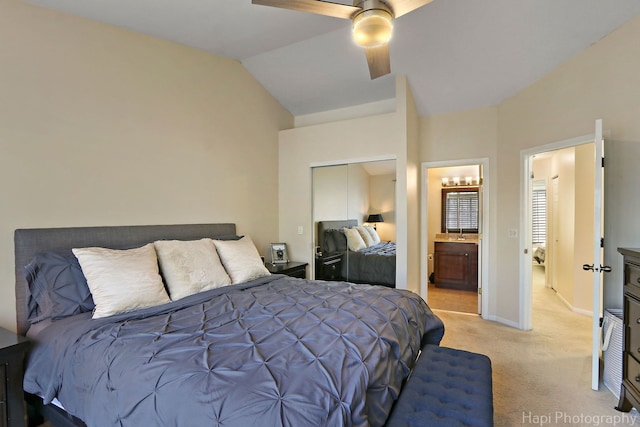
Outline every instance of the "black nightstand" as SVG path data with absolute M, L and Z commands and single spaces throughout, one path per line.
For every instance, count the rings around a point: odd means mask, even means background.
M 26 414 L 25 410 L 23 386 L 23 378 L 24 360 L 26 352 L 29 346 L 29 341 L 24 337 L 18 335 L 0 327 L 0 427 L 24 427 Z
M 342 261 L 343 253 L 338 253 L 336 254 L 331 254 L 316 258 L 316 280 L 328 280 L 330 281 L 341 280 Z
M 282 274 L 287 275 L 293 277 L 305 279 L 306 277 L 306 267 L 309 263 L 297 262 L 288 262 L 279 264 L 265 263 L 266 268 L 273 274 Z

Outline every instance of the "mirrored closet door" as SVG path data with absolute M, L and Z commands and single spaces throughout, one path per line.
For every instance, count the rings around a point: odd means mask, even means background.
M 396 164 L 395 160 L 385 160 L 316 167 L 312 169 L 314 238 L 315 246 L 315 278 L 326 280 L 342 280 L 360 283 L 382 284 L 391 287 L 395 286 L 395 232 Z

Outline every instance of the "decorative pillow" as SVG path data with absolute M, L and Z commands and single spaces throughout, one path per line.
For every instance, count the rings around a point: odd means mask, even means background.
M 25 268 L 25 272 L 31 295 L 29 301 L 30 314 L 29 319 L 33 323 L 49 318 L 57 320 L 80 313 L 92 311 L 95 306 L 88 286 L 77 259 L 70 250 L 66 252 L 46 252 L 37 254 Z
M 333 240 L 335 244 L 335 248 L 336 252 L 345 252 L 347 249 L 347 239 L 343 231 L 341 230 L 335 229 L 331 229 L 333 230 L 328 230 L 328 234 L 329 233 L 333 236 Z
M 253 242 L 249 236 L 245 236 L 238 240 L 230 240 L 226 241 L 220 240 L 213 240 L 219 256 L 222 263 L 233 284 L 245 282 L 265 276 L 270 275 L 270 273 L 266 268 Z
M 353 251 L 358 251 L 362 249 L 366 248 L 366 245 L 360 234 L 356 228 L 345 228 L 343 229 L 345 236 L 346 234 L 348 248 Z
M 231 280 L 224 268 L 220 260 L 212 239 L 205 239 L 190 241 L 166 240 L 154 242 L 162 275 L 169 290 L 170 297 L 174 301 L 199 292 L 231 284 Z
M 327 253 L 332 253 L 336 251 L 336 245 L 332 231 L 334 230 L 325 230 L 324 235 L 324 247 L 320 249 Z
M 352 228 L 354 228 L 358 231 L 362 238 L 366 246 L 367 247 L 372 246 L 374 243 L 373 239 L 371 235 L 368 230 L 365 229 L 364 226 L 356 226 Z
M 96 247 L 71 249 L 79 262 L 85 276 L 96 306 L 93 315 L 94 319 L 166 303 L 170 301 L 159 273 L 157 258 L 153 243 L 138 248 L 125 250 L 116 250 Z
M 372 239 L 373 243 L 373 245 L 377 244 L 381 242 L 381 240 L 378 233 L 376 232 L 378 231 L 371 226 L 364 226 L 364 228 L 370 235 Z

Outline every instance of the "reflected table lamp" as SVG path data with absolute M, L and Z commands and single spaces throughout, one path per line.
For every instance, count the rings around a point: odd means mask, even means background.
M 369 223 L 373 223 L 373 228 L 377 230 L 377 226 L 376 228 L 377 223 L 385 222 L 381 214 L 370 214 L 367 219 L 366 222 Z

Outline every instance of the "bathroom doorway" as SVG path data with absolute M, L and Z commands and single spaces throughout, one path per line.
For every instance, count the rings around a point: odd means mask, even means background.
M 423 210 L 424 214 L 422 232 L 424 261 L 423 276 L 423 295 L 431 308 L 479 315 L 482 311 L 483 280 L 485 244 L 484 235 L 486 220 L 486 195 L 485 165 L 483 161 L 470 160 L 466 161 L 423 164 Z

